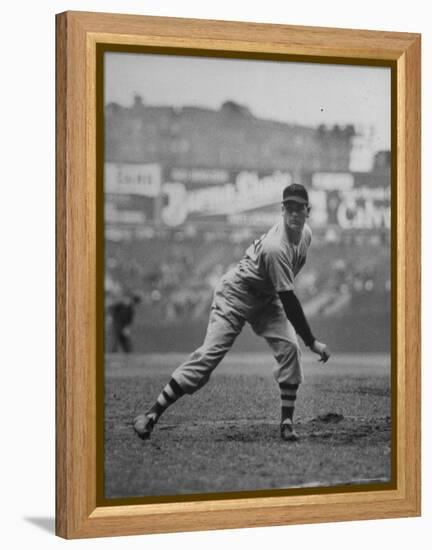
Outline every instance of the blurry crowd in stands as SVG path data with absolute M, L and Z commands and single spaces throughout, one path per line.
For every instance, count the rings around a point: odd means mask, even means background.
M 176 242 L 171 239 L 153 239 L 118 243 L 106 242 L 105 291 L 106 320 L 112 322 L 115 303 L 129 303 L 139 295 L 138 313 L 142 322 L 167 324 L 207 318 L 214 288 L 222 275 L 242 257 L 251 240 L 228 239 L 226 235 L 210 239 L 200 237 Z M 360 246 L 344 243 L 328 243 L 315 238 L 306 265 L 296 281 L 296 289 L 307 315 L 312 317 L 318 315 L 327 316 L 340 315 L 351 308 L 372 310 L 388 305 L 390 288 L 390 265 L 389 248 L 372 240 Z

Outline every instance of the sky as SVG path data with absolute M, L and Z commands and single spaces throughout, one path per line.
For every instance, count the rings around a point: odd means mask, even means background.
M 390 149 L 390 68 L 376 67 L 289 62 L 228 59 L 110 52 L 105 54 L 105 103 L 116 102 L 125 106 L 131 105 L 135 94 L 141 95 L 145 104 L 153 105 L 167 105 L 176 107 L 197 106 L 218 109 L 224 101 L 230 100 L 246 105 L 256 117 L 309 126 L 341 124 L 353 124 L 368 131 L 374 127 L 374 149 Z

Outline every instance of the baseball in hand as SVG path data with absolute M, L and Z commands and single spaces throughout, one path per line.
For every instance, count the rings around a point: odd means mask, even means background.
M 323 343 L 316 340 L 315 340 L 312 346 L 311 347 L 312 351 L 319 355 L 320 355 L 320 357 L 319 361 L 325 363 L 326 363 L 330 356 L 331 355 L 329 350 L 327 346 Z

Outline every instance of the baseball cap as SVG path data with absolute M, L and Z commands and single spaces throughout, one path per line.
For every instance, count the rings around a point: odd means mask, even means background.
M 289 201 L 293 201 L 299 203 L 309 205 L 309 199 L 308 194 L 306 189 L 302 184 L 294 183 L 284 188 L 283 193 L 283 203 Z

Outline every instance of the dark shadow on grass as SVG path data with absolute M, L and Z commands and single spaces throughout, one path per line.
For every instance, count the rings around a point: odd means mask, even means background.
M 390 423 L 388 418 L 372 418 L 367 421 L 358 419 L 345 419 L 340 415 L 323 415 L 325 416 L 313 419 L 304 425 L 303 436 L 311 442 L 320 443 L 325 440 L 330 441 L 332 445 L 340 445 L 342 446 L 359 444 L 361 439 L 361 445 L 369 445 L 390 444 Z
M 55 533 L 55 519 L 52 517 L 27 517 L 23 519 L 27 520 L 26 521 L 35 525 L 41 529 L 54 535 Z

